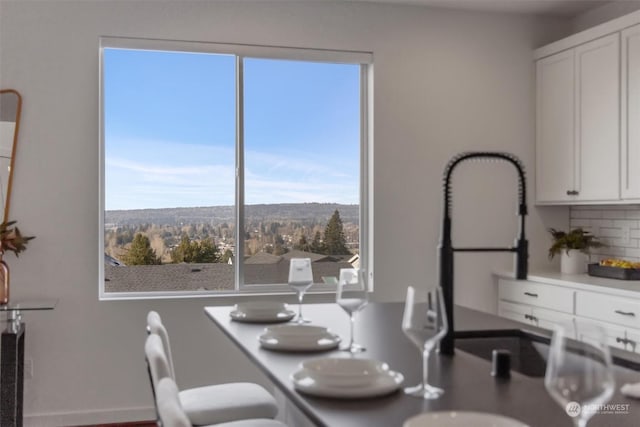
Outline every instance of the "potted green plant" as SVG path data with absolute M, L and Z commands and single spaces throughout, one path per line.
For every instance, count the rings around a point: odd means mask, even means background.
M 13 251 L 18 257 L 18 254 L 26 249 L 27 242 L 35 237 L 31 236 L 28 237 L 23 236 L 18 227 L 13 226 L 17 221 L 10 221 L 0 223 L 0 259 L 6 250 Z
M 35 237 L 31 236 L 23 236 L 19 229 L 13 225 L 17 222 L 14 221 L 0 223 L 0 305 L 8 304 L 9 300 L 9 269 L 7 263 L 3 260 L 3 256 L 6 251 L 13 251 L 17 257 L 21 251 L 26 250 L 26 246 L 29 241 Z
M 554 255 L 561 254 L 561 272 L 571 274 L 581 274 L 586 272 L 590 248 L 595 248 L 604 246 L 604 244 L 598 241 L 596 237 L 581 228 L 576 228 L 567 233 L 550 227 L 548 230 L 552 236 L 553 243 L 549 250 L 549 259 L 553 259 Z

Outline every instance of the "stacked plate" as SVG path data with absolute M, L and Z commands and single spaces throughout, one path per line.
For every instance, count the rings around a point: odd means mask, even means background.
M 237 304 L 230 313 L 230 317 L 234 320 L 239 322 L 256 323 L 268 323 L 285 322 L 290 320 L 295 316 L 295 312 L 288 309 L 287 304 L 281 302 L 271 301 L 251 301 Z
M 296 389 L 307 394 L 317 396 L 348 399 L 374 397 L 388 394 L 398 389 L 404 380 L 403 374 L 390 370 L 387 364 L 376 360 L 366 359 L 340 358 L 321 358 L 307 361 L 301 364 L 299 370 L 292 374 L 291 378 Z
M 260 343 L 262 347 L 272 350 L 287 351 L 321 351 L 330 350 L 338 346 L 341 338 L 324 327 L 308 325 L 290 324 L 267 327 L 262 335 L 258 337 Z

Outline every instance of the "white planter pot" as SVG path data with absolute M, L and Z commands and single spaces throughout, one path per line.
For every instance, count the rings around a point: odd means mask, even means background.
M 571 250 L 567 253 L 564 249 L 561 254 L 561 273 L 570 274 L 583 274 L 587 272 L 587 266 L 589 259 L 589 255 L 581 252 L 577 250 Z

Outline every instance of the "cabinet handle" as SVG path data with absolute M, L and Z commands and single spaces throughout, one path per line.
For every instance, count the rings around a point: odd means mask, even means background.
M 524 292 L 524 295 L 537 298 L 538 296 L 538 294 L 529 292 Z
M 580 193 L 576 190 L 567 190 L 566 194 L 569 195 L 574 196 L 572 195 L 577 195 Z
M 627 316 L 635 317 L 635 313 L 633 312 L 626 312 L 619 310 L 615 310 L 615 313 L 622 315 Z
M 627 344 L 628 340 L 625 338 L 616 337 L 616 343 L 620 343 Z

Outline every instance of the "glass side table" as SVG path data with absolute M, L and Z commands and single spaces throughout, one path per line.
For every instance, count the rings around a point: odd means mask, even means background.
M 57 299 L 19 299 L 0 306 L 0 312 L 6 312 L 6 326 L 1 335 L 0 348 L 0 426 L 14 426 L 21 427 L 23 423 L 23 397 L 24 375 L 24 359 L 25 325 L 22 321 L 22 312 L 40 310 L 53 310 L 57 303 Z

